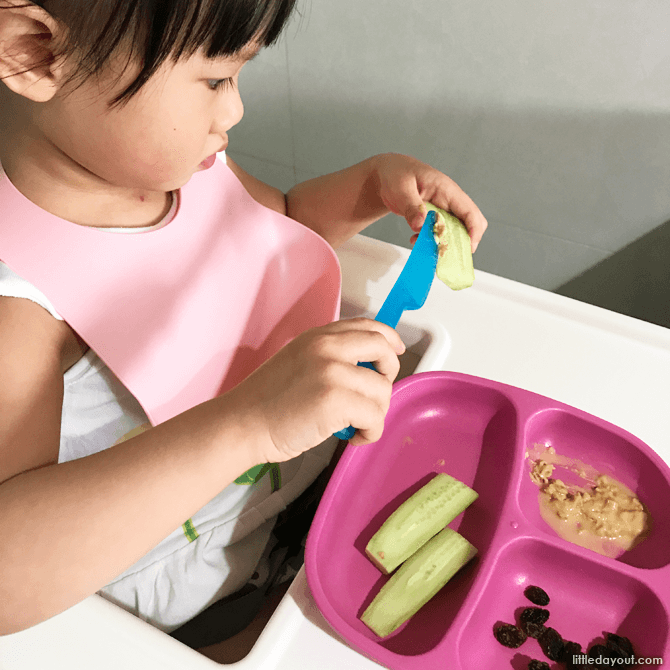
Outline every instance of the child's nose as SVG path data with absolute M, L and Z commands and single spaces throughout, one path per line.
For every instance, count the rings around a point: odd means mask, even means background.
M 215 124 L 214 132 L 226 133 L 231 128 L 239 123 L 243 117 L 244 113 L 244 107 L 239 92 L 236 90 L 223 99 Z

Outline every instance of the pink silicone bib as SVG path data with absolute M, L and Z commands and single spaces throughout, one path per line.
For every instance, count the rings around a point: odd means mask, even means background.
M 0 258 L 16 272 L 44 292 L 59 313 L 112 370 L 140 402 L 154 426 L 233 387 L 293 338 L 307 329 L 338 319 L 341 286 L 339 264 L 334 251 L 320 236 L 295 221 L 255 202 L 226 165 L 218 160 L 212 168 L 195 174 L 180 192 L 179 208 L 175 218 L 163 227 L 141 233 L 125 234 L 74 224 L 46 212 L 23 196 L 4 175 L 0 176 Z

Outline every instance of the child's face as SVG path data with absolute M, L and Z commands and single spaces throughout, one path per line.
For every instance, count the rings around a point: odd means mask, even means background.
M 146 189 L 153 191 L 171 191 L 183 186 L 206 158 L 227 147 L 229 129 L 238 123 L 243 115 L 243 107 L 237 86 L 238 75 L 245 61 L 256 52 L 251 50 L 240 59 L 209 60 L 199 53 L 176 64 L 169 60 L 125 106 L 109 110 L 106 103 L 134 79 L 137 70 L 131 67 L 112 90 L 106 82 L 89 81 L 69 95 L 58 94 L 42 107 L 38 123 L 49 140 L 59 151 L 97 177 L 118 187 Z M 216 81 L 232 77 L 236 85 L 216 90 L 212 88 Z

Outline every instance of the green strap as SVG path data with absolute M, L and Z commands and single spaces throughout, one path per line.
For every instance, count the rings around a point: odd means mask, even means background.
M 281 488 L 281 473 L 279 464 L 274 463 L 272 464 L 262 464 L 255 466 L 244 473 L 234 481 L 239 485 L 250 485 L 259 482 L 265 474 L 270 473 L 271 485 L 272 493 Z
M 190 517 L 182 526 L 185 535 L 189 542 L 192 542 L 199 537 L 199 535 L 194 526 Z
M 235 480 L 235 483 L 241 485 L 250 485 L 255 483 L 261 479 L 270 469 L 270 464 L 261 464 L 251 468 Z
M 263 464 L 253 467 L 235 480 L 235 484 L 248 485 L 258 482 L 266 473 L 270 472 L 271 493 L 278 491 L 281 487 L 281 470 L 279 464 L 274 463 L 272 464 Z M 189 518 L 182 526 L 183 531 L 187 539 L 192 542 L 200 536 L 193 524 L 192 519 Z

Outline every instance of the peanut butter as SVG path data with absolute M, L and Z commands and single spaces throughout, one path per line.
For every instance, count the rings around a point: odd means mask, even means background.
M 554 449 L 546 449 L 542 456 L 531 461 L 531 480 L 539 486 L 540 515 L 558 535 L 568 541 L 606 556 L 616 558 L 643 540 L 649 529 L 649 516 L 644 506 L 630 489 L 612 477 L 604 474 L 593 475 L 593 468 L 577 461 L 570 466 L 569 459 L 556 455 Z M 559 462 L 589 483 L 590 487 L 568 486 L 560 479 L 552 478 L 555 462 Z

